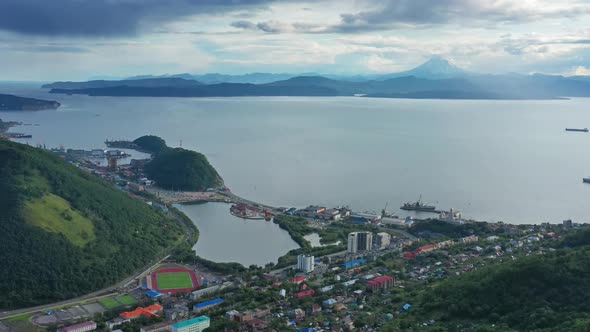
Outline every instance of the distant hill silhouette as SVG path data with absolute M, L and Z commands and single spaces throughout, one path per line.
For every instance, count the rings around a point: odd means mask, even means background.
M 383 75 L 370 75 L 365 79 L 361 76 L 350 77 L 342 76 L 334 76 L 304 75 L 292 77 L 288 74 L 274 74 L 258 73 L 243 75 L 232 75 L 210 74 L 198 76 L 187 74 L 172 75 L 158 78 L 143 76 L 132 79 L 117 81 L 61 82 L 44 85 L 45 88 L 51 88 L 51 93 L 80 94 L 95 96 L 144 96 L 203 97 L 262 96 L 343 96 L 364 95 L 370 97 L 397 98 L 480 99 L 553 99 L 565 97 L 590 97 L 590 78 L 585 76 L 566 77 L 562 76 L 537 74 L 533 75 L 508 74 L 504 75 L 484 75 L 466 71 L 439 57 L 433 57 L 422 65 L 407 71 Z M 256 81 L 265 83 L 217 83 L 218 80 Z M 217 82 L 213 84 L 205 84 L 193 78 L 202 78 L 207 82 Z M 265 81 L 272 78 L 278 78 L 270 83 Z

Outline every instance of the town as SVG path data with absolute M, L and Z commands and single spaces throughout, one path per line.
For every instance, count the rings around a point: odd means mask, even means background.
M 60 148 L 50 150 L 83 169 L 111 181 L 115 186 L 165 213 L 172 213 L 171 203 L 195 200 L 233 202 L 232 210 L 238 212 L 250 209 L 270 212 L 273 221 L 286 229 L 294 239 L 299 238 L 300 249 L 274 264 L 229 270 L 225 265 L 169 255 L 115 290 L 77 303 L 7 318 L 0 323 L 0 331 L 20 330 L 22 324 L 66 332 L 110 331 L 119 332 L 196 332 L 205 330 L 246 331 L 288 330 L 309 331 L 375 331 L 389 323 L 404 324 L 404 316 L 415 309 L 415 291 L 435 281 L 453 277 L 507 260 L 516 261 L 521 257 L 550 251 L 562 236 L 586 227 L 565 219 L 562 224 L 514 225 L 463 220 L 457 211 L 441 211 L 432 218 L 421 220 L 409 218 L 402 219 L 383 210 L 380 214 L 355 212 L 346 207 L 330 208 L 314 205 L 303 208 L 269 207 L 239 198 L 226 189 L 212 189 L 205 192 L 185 193 L 175 196 L 171 193 L 161 194 L 157 184 L 145 177 L 142 167 L 146 161 L 132 160 L 129 165 L 118 165 L 117 160 L 129 156 L 128 152 L 117 150 L 73 150 Z M 312 247 L 304 237 L 314 232 L 334 238 L 335 242 L 321 247 Z M 436 320 L 422 321 L 422 327 L 435 326 Z M 96 162 L 96 158 L 107 160 L 106 166 Z

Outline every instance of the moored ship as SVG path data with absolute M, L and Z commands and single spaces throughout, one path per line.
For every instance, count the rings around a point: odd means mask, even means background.
M 577 132 L 589 132 L 590 130 L 587 128 L 567 128 L 564 130 L 568 131 Z
M 421 199 L 421 195 L 417 202 L 411 203 L 410 202 L 403 204 L 400 208 L 400 209 L 409 211 L 413 211 L 430 212 L 436 213 L 436 207 L 432 205 L 429 205 L 422 203 Z

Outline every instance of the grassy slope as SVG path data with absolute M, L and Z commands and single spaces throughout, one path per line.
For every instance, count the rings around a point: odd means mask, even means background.
M 93 226 L 92 221 L 84 216 L 78 211 L 72 208 L 68 202 L 60 197 L 52 194 L 47 194 L 39 198 L 26 202 L 24 206 L 23 215 L 25 222 L 43 229 L 47 231 L 63 234 L 67 239 L 75 245 L 82 247 L 96 239 Z
M 182 241 L 184 236 L 182 227 L 176 221 L 119 191 L 114 189 L 112 185 L 65 162 L 58 157 L 48 152 L 0 139 L 0 233 L 2 237 L 0 244 L 0 284 L 0 308 L 11 308 L 36 305 L 65 299 L 100 289 L 113 284 L 166 253 L 176 244 Z M 54 208 L 63 212 L 65 208 L 76 226 L 72 231 L 69 217 L 59 218 L 60 213 L 50 211 Z M 86 229 L 87 236 L 79 231 Z M 88 220 L 93 224 L 91 229 Z

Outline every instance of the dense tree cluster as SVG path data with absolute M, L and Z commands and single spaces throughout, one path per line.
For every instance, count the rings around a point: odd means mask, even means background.
M 0 233 L 2 237 L 0 244 L 0 308 L 15 308 L 66 299 L 111 285 L 163 254 L 183 238 L 182 228 L 176 221 L 117 190 L 110 184 L 65 162 L 49 152 L 0 139 Z M 60 233 L 49 232 L 28 222 L 22 214 L 26 202 L 49 193 L 56 195 L 66 200 L 78 212 L 92 221 L 96 239 L 83 246 L 76 246 Z M 64 218 L 61 222 L 69 222 Z
M 151 135 L 146 135 L 141 137 L 140 137 L 133 141 L 141 150 L 146 151 L 155 155 L 156 155 L 168 148 L 165 140 L 157 136 Z
M 590 250 L 587 246 L 574 249 L 563 249 L 539 255 L 533 255 L 513 261 L 484 268 L 459 277 L 449 279 L 425 291 L 422 295 L 419 304 L 414 306 L 421 317 L 433 317 L 453 327 L 460 321 L 468 321 L 504 327 L 498 330 L 557 331 L 587 331 L 590 325 L 590 280 L 587 276 L 590 271 Z
M 134 142 L 141 150 L 149 152 L 153 155 L 153 160 L 146 165 L 145 170 L 148 176 L 152 179 L 156 181 L 157 185 L 163 188 L 173 190 L 186 190 L 193 191 L 204 190 L 210 188 L 217 188 L 223 185 L 223 180 L 217 172 L 211 165 L 203 154 L 193 151 L 180 148 L 169 148 L 164 140 L 160 137 L 148 135 L 138 138 Z

